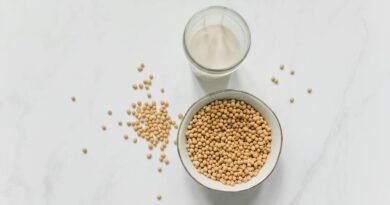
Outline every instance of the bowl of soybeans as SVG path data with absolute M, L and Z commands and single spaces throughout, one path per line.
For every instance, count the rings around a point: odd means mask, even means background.
M 273 171 L 278 161 L 282 146 L 283 137 L 280 123 L 277 117 L 270 107 L 258 98 L 253 95 L 243 91 L 227 89 L 211 93 L 202 98 L 197 101 L 187 110 L 179 127 L 177 143 L 178 151 L 181 161 L 185 169 L 194 180 L 207 188 L 214 190 L 228 192 L 237 192 L 247 190 L 252 188 L 264 181 Z

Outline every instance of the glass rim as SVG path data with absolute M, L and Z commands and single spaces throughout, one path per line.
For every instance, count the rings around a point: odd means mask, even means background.
M 183 45 L 187 58 L 201 70 L 208 73 L 212 73 L 219 74 L 236 69 L 246 58 L 249 52 L 251 45 L 251 36 L 249 27 L 247 23 L 243 17 L 237 12 L 227 7 L 223 6 L 209 6 L 197 12 L 191 16 L 186 25 L 183 34 Z M 186 39 L 186 34 L 189 28 L 190 23 L 197 17 L 203 13 L 207 11 L 213 9 L 220 9 L 225 10 L 236 16 L 242 25 L 244 30 L 248 31 L 247 35 L 248 39 L 247 44 L 247 49 L 246 49 L 244 54 L 237 62 L 230 66 L 222 69 L 215 69 L 206 67 L 197 62 L 192 56 L 189 50 L 186 42 L 187 38 Z

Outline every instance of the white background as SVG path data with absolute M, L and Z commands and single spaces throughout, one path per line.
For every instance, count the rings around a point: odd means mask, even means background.
M 76 205 L 183 204 L 190 205 L 207 204 L 236 205 L 247 204 L 306 204 L 390 204 L 390 137 L 388 129 L 390 110 L 390 0 L 297 0 L 207 1 L 55 0 L 0 0 L 0 205 Z M 146 93 L 132 91 L 131 84 L 141 80 L 150 73 L 155 75 L 152 90 L 154 99 L 167 99 L 170 103 L 170 113 L 174 116 L 186 110 L 195 100 L 209 92 L 224 88 L 233 88 L 247 91 L 259 97 L 272 107 L 279 117 L 283 126 L 284 142 L 281 158 L 272 176 L 260 186 L 247 192 L 232 194 L 212 192 L 195 183 L 183 169 L 174 146 L 170 144 L 166 150 L 172 164 L 163 167 L 163 173 L 157 173 L 157 150 L 153 152 L 153 160 L 146 160 L 147 146 L 142 139 L 135 145 L 121 137 L 125 133 L 135 136 L 127 127 L 116 126 L 117 120 L 127 120 L 125 109 L 136 99 L 146 100 Z M 250 53 L 239 71 L 233 74 L 228 82 L 211 83 L 199 82 L 190 71 L 182 49 L 182 35 L 185 24 L 194 12 L 211 5 L 225 5 L 241 13 L 250 26 L 253 41 Z M 146 65 L 145 71 L 139 74 L 135 68 L 143 61 Z M 279 77 L 279 85 L 275 86 L 270 81 L 272 75 Z M 282 62 L 287 66 L 283 73 L 277 68 Z M 88 147 L 88 155 L 81 154 L 81 147 Z M 69 101 L 72 94 L 78 98 L 76 104 Z M 314 88 L 311 96 L 306 93 L 306 87 Z M 113 109 L 113 117 L 107 116 L 106 109 Z M 288 102 L 290 95 L 296 98 L 294 105 Z M 109 127 L 106 132 L 100 131 L 103 123 Z M 293 68 L 296 72 L 295 76 L 289 76 L 288 71 Z M 155 197 L 159 192 L 163 198 L 159 203 Z M 166 89 L 165 95 L 158 92 L 161 87 Z

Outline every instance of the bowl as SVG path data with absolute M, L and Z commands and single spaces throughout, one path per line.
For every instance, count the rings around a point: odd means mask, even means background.
M 277 117 L 270 107 L 266 105 L 263 101 L 253 95 L 243 91 L 228 89 L 225 90 L 217 91 L 209 94 L 201 98 L 194 103 L 190 107 L 186 112 L 180 124 L 177 139 L 177 146 L 180 159 L 185 169 L 192 178 L 197 182 L 207 188 L 214 190 L 226 192 L 237 192 L 247 190 L 252 188 L 264 181 L 273 171 L 278 161 L 281 151 L 283 139 L 281 127 L 280 123 Z M 252 177 L 249 181 L 239 184 L 233 185 L 227 185 L 215 180 L 209 178 L 197 171 L 189 157 L 186 148 L 186 138 L 185 133 L 188 124 L 194 115 L 204 106 L 217 99 L 235 99 L 242 100 L 254 107 L 258 111 L 259 111 L 268 123 L 272 130 L 271 150 L 265 163 L 256 176 Z

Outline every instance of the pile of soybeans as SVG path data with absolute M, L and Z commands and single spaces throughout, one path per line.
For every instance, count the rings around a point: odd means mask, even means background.
M 257 110 L 242 100 L 232 99 L 223 99 L 214 101 L 203 107 L 195 114 L 187 126 L 186 135 L 186 149 L 193 164 L 198 171 L 209 178 L 219 181 L 224 184 L 233 185 L 246 182 L 256 175 L 265 163 L 271 150 L 271 129 L 267 122 Z

